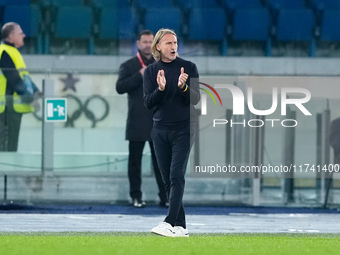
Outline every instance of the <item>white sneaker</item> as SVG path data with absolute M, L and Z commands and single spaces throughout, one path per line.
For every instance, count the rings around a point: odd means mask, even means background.
M 181 227 L 183 226 L 175 226 L 174 229 L 175 233 L 175 237 L 189 237 L 188 229 L 186 228 Z
M 171 237 L 175 237 L 175 232 L 174 227 L 170 226 L 172 225 L 166 222 L 160 222 L 158 226 L 154 227 L 151 231 L 153 233 L 163 236 Z
M 145 207 L 146 204 L 145 201 L 144 201 L 141 199 L 133 199 L 133 206 L 137 208 L 140 208 Z

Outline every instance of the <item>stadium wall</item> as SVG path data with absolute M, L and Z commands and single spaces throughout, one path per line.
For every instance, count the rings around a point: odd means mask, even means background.
M 60 167 L 69 162 L 81 165 L 99 162 L 106 157 L 110 160 L 108 152 L 127 155 L 127 143 L 124 139 L 124 131 L 126 115 L 126 96 L 118 96 L 115 91 L 115 83 L 120 64 L 132 56 L 59 56 L 25 55 L 26 64 L 30 68 L 33 78 L 40 80 L 45 77 L 53 77 L 59 85 L 58 91 L 62 90 L 60 79 L 67 73 L 73 73 L 84 81 L 77 93 L 86 93 L 86 97 L 92 93 L 98 93 L 119 98 L 116 105 L 122 105 L 115 123 L 107 123 L 99 129 L 83 128 L 56 128 L 55 151 L 65 155 L 56 155 L 55 162 Z M 126 162 L 124 161 L 118 167 L 118 174 L 113 174 L 109 171 L 105 176 L 105 170 L 100 169 L 100 175 L 90 171 L 87 173 L 79 172 L 75 169 L 70 172 L 56 172 L 51 176 L 43 176 L 38 172 L 28 172 L 24 175 L 14 172 L 8 175 L 7 184 L 7 200 L 22 201 L 29 203 L 54 202 L 91 202 L 112 203 L 129 200 L 128 193 L 128 182 L 126 174 Z M 218 57 L 189 57 L 184 57 L 196 63 L 202 76 L 216 75 L 241 76 L 316 76 L 337 78 L 340 74 L 340 59 L 334 58 L 264 58 L 254 57 L 250 58 Z M 253 197 L 250 186 L 244 185 L 243 180 L 233 179 L 204 179 L 188 178 L 186 192 L 184 199 L 186 203 L 202 204 L 253 204 Z M 21 156 L 8 154 L 7 158 L 13 157 L 15 163 L 32 162 L 39 166 L 41 161 L 39 154 L 41 143 L 41 127 L 27 116 L 23 123 L 23 129 L 21 134 L 27 139 L 21 139 L 19 147 L 24 152 Z M 143 185 L 144 196 L 146 200 L 153 202 L 157 201 L 156 185 L 150 169 L 150 156 L 147 152 L 144 174 Z M 268 197 L 261 195 L 261 205 L 284 205 L 279 187 L 274 195 L 271 189 L 267 190 Z M 94 79 L 99 80 L 109 88 L 98 90 L 100 86 L 93 88 L 88 88 Z M 97 159 L 91 161 L 91 151 L 98 151 Z M 0 191 L 4 190 L 4 185 L 3 175 L 0 175 Z M 36 156 L 26 155 L 29 149 L 31 153 L 38 152 Z M 108 142 L 104 146 L 95 139 Z M 37 139 L 33 141 L 27 137 L 36 137 Z M 88 161 L 83 160 L 86 153 L 90 154 L 86 157 Z M 73 151 L 81 153 L 79 158 Z M 0 200 L 5 195 L 0 193 Z M 35 143 L 36 149 L 32 149 Z M 308 192 L 308 197 L 312 193 Z
M 336 75 L 340 75 L 340 58 L 293 58 L 288 57 L 284 58 L 252 57 L 196 57 L 185 56 L 183 57 L 197 64 L 199 71 L 201 75 L 233 74 L 238 75 L 318 75 L 322 76 L 326 75 L 331 76 Z M 56 72 L 75 71 L 81 73 L 118 73 L 120 64 L 132 56 L 88 56 L 38 55 L 25 55 L 24 58 L 28 67 L 33 71 L 40 72 L 47 71 Z

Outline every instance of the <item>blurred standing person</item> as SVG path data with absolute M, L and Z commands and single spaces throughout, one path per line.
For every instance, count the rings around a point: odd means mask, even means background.
M 154 36 L 150 30 L 143 30 L 139 35 L 137 43 L 138 49 L 137 56 L 134 57 L 121 64 L 118 79 L 116 85 L 116 89 L 119 94 L 128 93 L 128 114 L 126 126 L 126 138 L 129 142 L 128 174 L 130 189 L 130 195 L 133 201 L 133 207 L 141 207 L 145 206 L 145 202 L 142 199 L 142 193 L 141 188 L 142 180 L 141 175 L 142 155 L 146 140 L 149 141 L 154 171 L 159 191 L 158 196 L 159 194 L 160 201 L 159 205 L 163 207 L 167 206 L 167 200 L 164 186 L 155 155 L 153 144 L 151 140 L 152 118 L 152 111 L 147 109 L 143 103 L 143 79 L 144 71 L 149 64 L 154 63 L 154 59 L 151 52 L 151 46 Z
M 144 74 L 144 103 L 148 109 L 153 109 L 153 120 L 152 139 L 154 143 L 156 156 L 161 172 L 169 202 L 168 212 L 165 220 L 151 230 L 152 233 L 158 234 L 163 236 L 178 237 L 188 237 L 189 235 L 186 226 L 185 213 L 182 201 L 183 197 L 185 181 L 185 174 L 189 156 L 190 150 L 192 146 L 194 135 L 194 124 L 195 118 L 191 118 L 195 114 L 194 105 L 198 103 L 200 99 L 200 94 L 198 90 L 198 71 L 196 65 L 191 62 L 178 57 L 177 48 L 178 50 L 177 36 L 173 30 L 167 29 L 160 29 L 155 36 L 152 46 L 152 53 L 157 62 L 148 66 Z
M 0 151 L 17 151 L 19 134 L 22 116 L 23 113 L 34 112 L 34 107 L 30 104 L 33 102 L 34 96 L 41 93 L 32 81 L 26 68 L 26 66 L 21 54 L 17 49 L 24 45 L 24 40 L 25 36 L 19 24 L 12 22 L 10 22 L 3 25 L 1 32 L 2 40 L 0 47 L 0 68 L 2 72 L 0 75 Z

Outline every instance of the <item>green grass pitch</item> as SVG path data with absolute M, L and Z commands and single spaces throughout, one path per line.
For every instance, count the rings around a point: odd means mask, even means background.
M 94 233 L 90 233 L 0 233 L 0 254 L 5 255 L 23 254 L 26 255 L 38 255 L 42 254 L 51 255 L 66 255 L 70 254 L 74 255 L 121 254 L 134 254 L 157 255 L 174 254 L 178 255 L 193 254 L 225 254 L 229 255 L 240 254 L 259 254 L 263 255 L 270 254 L 286 254 L 331 255 L 340 253 L 340 234 L 191 234 L 189 238 L 167 238 L 154 235 L 150 233 L 134 233 L 122 232 Z

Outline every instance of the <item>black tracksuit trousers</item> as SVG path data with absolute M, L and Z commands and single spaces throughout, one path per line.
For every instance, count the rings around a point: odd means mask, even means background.
M 181 226 L 186 228 L 185 211 L 182 202 L 185 183 L 185 174 L 190 152 L 191 147 L 193 143 L 193 130 L 191 133 L 189 127 L 177 130 L 161 129 L 154 127 L 151 134 L 155 149 L 155 153 L 165 186 L 165 188 L 169 203 L 168 213 L 164 221 L 174 226 Z

